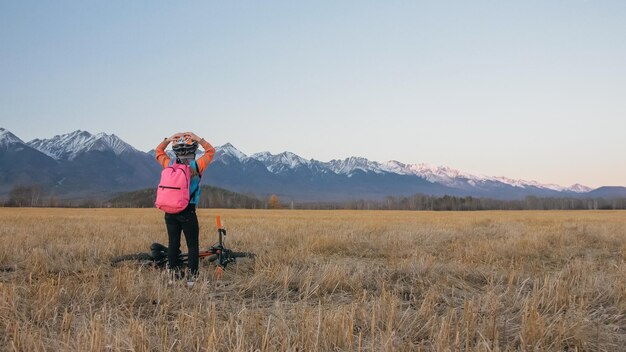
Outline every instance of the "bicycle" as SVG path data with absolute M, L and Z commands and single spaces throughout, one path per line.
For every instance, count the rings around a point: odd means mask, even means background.
M 221 222 L 219 214 L 216 218 L 216 222 L 218 233 L 218 242 L 207 249 L 199 251 L 199 260 L 206 260 L 210 263 L 215 263 L 217 266 L 217 275 L 220 276 L 223 269 L 230 263 L 235 263 L 237 259 L 248 258 L 255 258 L 255 254 L 250 252 L 240 252 L 231 250 L 225 246 L 226 231 Z M 133 262 L 143 266 L 149 266 L 161 269 L 167 268 L 168 259 L 167 254 L 168 248 L 160 243 L 152 243 L 149 254 L 144 252 L 118 256 L 111 259 L 111 265 L 116 266 L 124 262 Z M 179 253 L 178 258 L 179 266 L 186 266 L 188 259 L 188 253 Z

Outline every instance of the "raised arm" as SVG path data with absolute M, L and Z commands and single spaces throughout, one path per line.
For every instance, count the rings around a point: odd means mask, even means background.
M 171 160 L 167 154 L 166 154 L 165 150 L 169 144 L 171 142 L 177 139 L 182 135 L 181 133 L 177 133 L 168 138 L 165 138 L 156 148 L 156 159 L 163 168 L 169 167 L 168 166 Z
M 198 136 L 191 132 L 185 132 L 184 135 L 189 135 L 193 140 L 197 141 L 204 150 L 204 155 L 196 161 L 200 173 L 203 173 L 206 168 L 211 162 L 215 154 L 215 150 L 213 146 L 203 138 L 198 137 Z

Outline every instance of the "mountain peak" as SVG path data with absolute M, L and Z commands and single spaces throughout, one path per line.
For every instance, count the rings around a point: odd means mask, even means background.
M 283 152 L 279 154 L 279 155 L 282 161 L 286 162 L 284 163 L 288 163 L 293 167 L 294 167 L 301 164 L 305 164 L 305 165 L 310 163 L 310 161 L 305 159 L 298 155 L 294 153 L 286 151 Z
M 384 168 L 378 162 L 372 161 L 363 157 L 359 157 L 353 156 L 342 160 L 332 160 L 328 163 L 332 171 L 338 174 L 352 174 L 356 170 L 361 170 L 366 172 L 370 172 L 381 173 L 385 172 Z
M 409 172 L 407 168 L 407 165 L 403 163 L 396 160 L 391 160 L 381 163 L 381 166 L 385 171 L 402 175 L 406 175 L 410 173 Z
M 267 151 L 264 152 L 256 153 L 250 157 L 259 161 L 264 164 L 269 171 L 276 173 L 282 173 L 296 168 L 303 165 L 310 165 L 311 161 L 305 159 L 292 152 L 285 151 L 281 153 L 277 154 L 273 154 Z
M 259 152 L 251 155 L 251 157 L 260 161 L 264 161 L 270 158 L 273 154 L 272 154 L 268 151 L 262 151 L 264 152 Z
M 99 133 L 94 135 L 87 131 L 78 130 L 69 133 L 55 136 L 49 139 L 35 139 L 29 142 L 28 145 L 57 160 L 72 160 L 81 153 L 91 151 L 111 151 L 117 155 L 121 155 L 122 153 L 136 151 L 136 149 L 113 134 Z
M 216 154 L 227 155 L 229 155 L 241 160 L 247 157 L 247 155 L 242 152 L 235 147 L 230 143 L 226 143 L 226 144 L 217 147 L 216 150 Z
M 567 188 L 567 190 L 577 193 L 584 193 L 589 192 L 593 190 L 592 188 L 578 183 L 574 184 Z
M 65 134 L 60 135 L 56 135 L 52 138 L 60 138 L 65 137 L 65 136 L 74 138 L 75 137 L 79 136 L 84 138 L 88 138 L 94 136 L 89 132 L 78 129 L 78 130 L 73 131 Z
M 5 129 L 0 127 L 0 146 L 7 146 L 11 144 L 25 144 L 21 139 L 9 131 Z
M 112 150 L 116 155 L 120 155 L 125 152 L 136 152 L 137 150 L 133 147 L 114 134 L 109 135 L 101 132 L 95 135 L 94 138 L 99 141 L 103 144 L 100 149 L 95 146 L 89 150 Z

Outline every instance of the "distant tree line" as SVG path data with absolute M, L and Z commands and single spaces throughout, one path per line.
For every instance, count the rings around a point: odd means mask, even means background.
M 613 199 L 593 198 L 549 198 L 529 196 L 521 200 L 500 200 L 484 198 L 447 196 L 438 197 L 418 194 L 410 196 L 402 196 L 398 197 L 390 196 L 382 200 L 359 200 L 340 202 L 312 202 L 283 204 L 276 195 L 272 195 L 262 200 L 253 195 L 246 195 L 211 186 L 202 186 L 198 207 L 203 208 L 281 209 L 339 209 L 362 210 L 404 210 L 427 211 L 469 211 L 492 210 L 609 210 L 626 209 L 626 198 Z M 52 194 L 46 194 L 39 185 L 16 185 L 11 189 L 6 200 L 1 202 L 0 206 L 15 207 L 82 207 L 87 208 L 112 207 L 153 208 L 156 195 L 156 189 L 152 188 L 120 193 L 112 198 L 106 199 L 82 199 L 74 200 L 60 199 Z
M 311 209 L 342 209 L 365 210 L 405 210 L 428 211 L 468 211 L 491 210 L 609 210 L 626 209 L 626 198 L 615 199 L 567 198 L 554 198 L 529 196 L 521 200 L 499 200 L 486 198 L 446 196 L 438 197 L 418 194 L 413 196 L 399 197 L 388 196 L 383 200 L 374 201 L 368 200 L 361 200 L 338 203 L 313 203 L 299 204 L 296 208 Z
M 6 200 L 0 203 L 0 205 L 7 207 L 69 207 L 92 208 L 130 208 L 153 208 L 156 196 L 156 189 L 152 188 L 120 193 L 111 198 L 61 199 L 52 194 L 45 194 L 39 185 L 16 185 L 11 189 Z M 271 199 L 264 201 L 258 199 L 254 196 L 241 194 L 223 189 L 209 186 L 202 186 L 198 207 L 204 208 L 236 208 L 259 209 L 267 208 L 276 205 L 271 203 Z
M 18 184 L 13 187 L 5 199 L 0 198 L 0 206 L 9 207 L 81 207 L 85 208 L 102 207 L 111 207 L 107 200 L 91 198 L 71 199 L 60 198 L 52 192 L 44 190 L 46 189 L 36 184 Z
M 260 209 L 267 208 L 267 202 L 262 201 L 251 195 L 246 195 L 211 186 L 202 186 L 198 203 L 198 207 L 203 208 L 231 208 Z M 109 201 L 112 207 L 122 207 L 145 208 L 154 207 L 156 195 L 156 189 L 151 188 L 130 192 L 121 193 Z

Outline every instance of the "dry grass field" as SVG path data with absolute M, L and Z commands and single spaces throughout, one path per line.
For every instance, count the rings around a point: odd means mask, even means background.
M 169 287 L 166 276 L 157 270 L 109 266 L 111 256 L 147 250 L 152 241 L 167 242 L 162 214 L 156 209 L 0 209 L 0 350 L 26 351 L 374 351 L 626 351 L 626 212 L 424 212 L 199 210 L 202 247 L 215 242 L 214 214 L 221 213 L 229 234 L 227 242 L 233 249 L 258 253 L 258 259 L 229 268 L 220 280 L 214 278 L 214 268 L 201 264 L 201 283 L 190 290 L 178 284 Z

